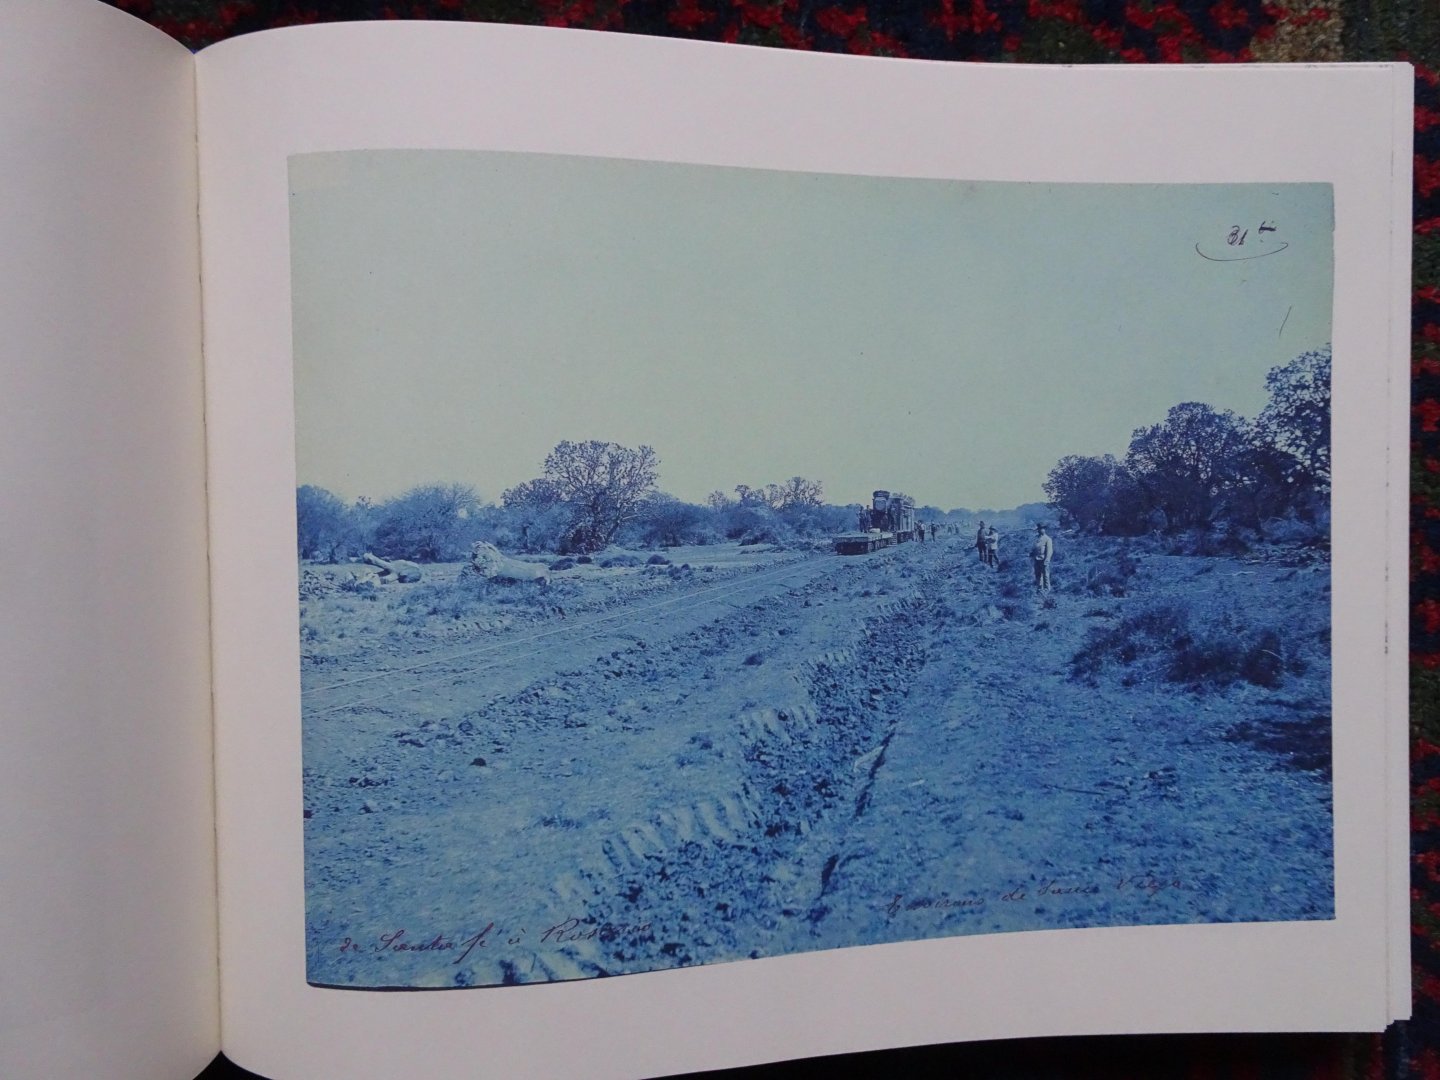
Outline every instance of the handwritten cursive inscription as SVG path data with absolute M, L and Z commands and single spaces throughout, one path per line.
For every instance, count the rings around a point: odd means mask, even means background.
M 648 934 L 652 928 L 649 922 L 632 924 L 624 923 L 614 924 L 610 923 L 586 924 L 577 918 L 570 918 L 547 929 L 539 939 L 542 943 L 551 942 L 560 943 L 596 939 L 608 941 L 620 936 Z
M 946 912 L 983 910 L 990 900 L 1004 904 L 1015 903 L 1042 897 L 1060 898 L 1070 896 L 1099 897 L 1114 893 L 1142 893 L 1151 898 L 1164 891 L 1185 889 L 1182 880 L 1177 877 L 1153 874 L 1135 874 L 1102 879 L 1078 879 L 1040 878 L 1038 882 L 1017 884 L 987 895 L 974 894 L 961 897 L 952 897 L 945 893 L 935 896 L 910 896 L 895 892 L 882 907 L 888 917 L 893 917 L 904 912 L 927 910 Z
M 485 949 L 502 940 L 505 945 L 520 946 L 527 943 L 530 934 L 523 926 L 501 931 L 492 920 L 478 931 L 464 935 L 440 933 L 413 934 L 405 927 L 378 934 L 373 940 L 362 941 L 346 935 L 337 946 L 339 953 L 368 955 L 376 957 L 398 954 L 438 954 L 453 955 L 452 965 L 462 964 L 476 949 Z M 535 945 L 554 945 L 591 940 L 609 941 L 624 937 L 639 937 L 651 933 L 650 922 L 624 923 L 595 922 L 572 917 L 549 926 L 534 939 Z

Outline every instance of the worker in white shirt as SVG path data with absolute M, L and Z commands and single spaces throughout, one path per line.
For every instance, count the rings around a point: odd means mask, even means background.
M 1051 588 L 1050 569 L 1054 548 L 1053 539 L 1049 536 L 1043 523 L 1036 523 L 1036 536 L 1030 552 L 1036 588 L 1046 592 Z

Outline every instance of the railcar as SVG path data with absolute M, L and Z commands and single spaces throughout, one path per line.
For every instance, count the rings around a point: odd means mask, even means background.
M 836 551 L 841 554 L 862 554 L 895 544 L 909 541 L 915 538 L 916 525 L 913 499 L 901 493 L 881 489 L 873 492 L 871 505 L 861 510 L 857 530 L 839 535 L 834 540 Z

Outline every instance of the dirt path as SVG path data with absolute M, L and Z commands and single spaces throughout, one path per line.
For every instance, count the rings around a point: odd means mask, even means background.
M 541 626 L 523 628 L 457 647 L 430 650 L 419 656 L 387 655 L 380 664 L 309 672 L 302 692 L 307 718 L 323 718 L 338 713 L 355 713 L 399 699 L 419 701 L 441 713 L 458 705 L 474 709 L 476 702 L 513 691 L 537 676 L 537 664 L 552 671 L 586 662 L 596 650 L 620 648 L 658 636 L 663 639 L 701 626 L 747 604 L 780 594 L 836 569 L 831 560 L 813 556 L 751 571 L 716 583 L 699 582 L 662 597 L 642 596 L 611 610 L 568 618 L 562 613 Z

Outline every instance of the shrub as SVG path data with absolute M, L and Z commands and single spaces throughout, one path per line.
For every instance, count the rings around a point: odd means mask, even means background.
M 368 579 L 342 575 L 337 582 L 336 586 L 339 591 L 372 600 L 378 599 L 378 588 L 375 582 Z
M 623 553 L 601 559 L 598 565 L 603 569 L 634 567 L 642 565 L 642 560 L 637 556 L 627 553 Z
M 1193 547 L 1193 553 L 1200 556 L 1209 557 L 1225 556 L 1232 557 L 1244 556 L 1251 552 L 1254 532 L 1237 528 L 1223 528 L 1202 530 L 1196 536 Z
M 576 594 L 578 584 L 572 581 L 553 583 L 546 589 L 529 582 L 513 582 L 485 578 L 478 574 L 462 574 L 454 580 L 447 582 L 423 583 L 410 590 L 396 616 L 396 623 L 412 626 L 430 621 L 471 621 L 501 606 L 546 610 L 565 598 Z
M 1276 542 L 1308 546 L 1326 544 L 1329 539 L 1328 521 L 1321 523 L 1314 523 L 1303 521 L 1293 516 L 1272 520 L 1264 523 L 1264 531 L 1268 539 Z
M 1168 652 L 1185 635 L 1188 621 L 1184 611 L 1172 605 L 1159 605 L 1126 617 L 1113 627 L 1093 628 L 1085 645 L 1076 653 L 1071 662 L 1072 676 L 1093 679 L 1111 662 L 1129 665 L 1141 659 Z
M 1248 633 L 1237 632 L 1222 625 L 1218 631 L 1204 633 L 1177 646 L 1164 673 L 1169 680 L 1194 685 L 1206 684 L 1225 686 L 1241 681 L 1272 689 L 1280 684 L 1287 666 L 1283 655 L 1280 635 L 1273 629 L 1252 630 Z
M 1127 593 L 1125 577 L 1111 567 L 1089 568 L 1079 587 L 1084 592 L 1095 597 L 1124 597 Z
M 769 526 L 765 526 L 745 533 L 739 539 L 740 546 L 753 546 L 765 544 L 775 546 L 781 545 L 777 529 Z
M 1153 672 L 1168 681 L 1186 684 L 1195 689 L 1206 687 L 1224 688 L 1240 681 L 1270 689 L 1278 688 L 1286 674 L 1302 674 L 1308 665 L 1296 648 L 1287 648 L 1284 636 L 1276 627 L 1248 625 L 1233 611 L 1208 620 L 1203 629 L 1193 628 L 1185 610 L 1173 605 L 1158 605 L 1125 618 L 1113 627 L 1092 629 L 1085 645 L 1071 659 L 1071 676 L 1092 680 L 1109 664 L 1148 666 Z
M 635 520 L 617 535 L 617 541 L 642 547 L 670 547 L 688 544 L 704 545 L 716 542 L 719 538 L 717 530 L 717 515 L 708 507 L 686 503 L 664 493 L 656 493 L 646 499 Z
M 1076 591 L 1095 597 L 1123 597 L 1127 595 L 1129 581 L 1138 570 L 1139 563 L 1128 551 L 1120 550 L 1111 561 L 1099 566 L 1092 566 L 1086 570 L 1082 579 L 1072 587 Z

